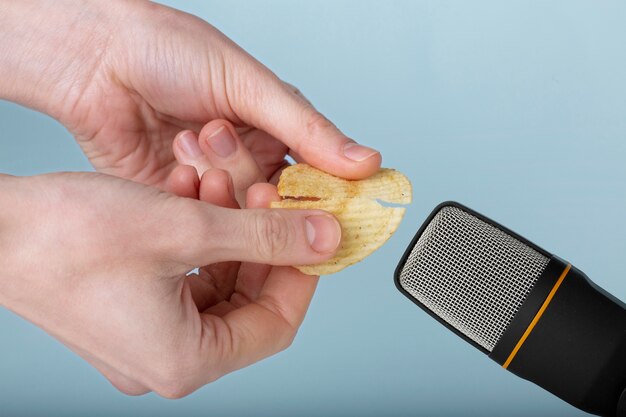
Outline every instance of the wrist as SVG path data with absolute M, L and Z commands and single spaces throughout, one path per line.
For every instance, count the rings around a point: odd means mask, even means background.
M 77 99 L 90 74 L 97 70 L 99 54 L 104 50 L 108 38 L 107 29 L 108 23 L 103 9 L 97 2 L 81 1 L 22 0 L 18 1 L 0 0 L 0 99 L 6 99 L 43 112 L 59 120 L 67 108 L 73 106 L 73 101 Z

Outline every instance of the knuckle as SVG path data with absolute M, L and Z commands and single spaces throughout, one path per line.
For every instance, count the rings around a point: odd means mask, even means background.
M 277 353 L 284 350 L 291 346 L 297 334 L 300 325 L 286 319 L 285 314 L 281 310 L 273 299 L 266 296 L 261 302 L 264 308 L 271 312 L 277 318 L 274 336 L 272 339 L 275 341 L 274 348 Z
M 158 390 L 154 391 L 160 396 L 167 399 L 180 399 L 192 393 L 192 390 L 190 390 L 186 387 L 180 384 L 171 384 L 164 387 Z
M 151 391 L 144 387 L 127 384 L 121 383 L 111 383 L 115 388 L 122 393 L 128 396 L 141 396 Z
M 164 398 L 169 399 L 179 399 L 187 396 L 191 394 L 203 385 L 211 383 L 223 376 L 217 364 L 205 355 L 200 355 L 184 348 L 178 350 L 176 354 L 169 355 L 170 359 L 163 361 L 162 366 L 153 374 L 151 388 L 155 393 Z
M 297 94 L 300 92 L 298 88 L 290 82 L 286 81 L 283 80 L 284 85 L 288 87 L 293 93 Z
M 294 85 L 288 82 L 283 81 L 292 94 L 293 94 L 302 98 L 304 97 L 300 89 Z
M 314 107 L 310 100 L 303 94 L 301 90 L 292 84 L 287 82 L 283 81 L 287 88 L 290 92 L 293 95 L 299 100 L 300 100 L 307 104 L 310 108 L 314 108 Z
M 164 398 L 173 399 L 177 399 L 182 398 L 192 393 L 197 388 L 195 384 L 197 370 L 201 369 L 188 359 L 189 355 L 178 355 L 171 353 L 162 356 L 170 358 L 163 361 L 153 377 L 153 382 L 152 387 L 153 391 Z
M 184 376 L 181 371 L 174 369 L 163 370 L 158 378 L 158 381 L 153 391 L 162 397 L 169 399 L 180 399 L 192 393 L 195 389 L 190 383 L 188 377 Z
M 170 205 L 164 210 L 168 213 L 178 213 L 171 217 L 169 222 L 162 223 L 153 229 L 158 233 L 150 235 L 151 241 L 147 244 L 156 245 L 162 261 L 175 263 L 192 258 L 197 253 L 197 248 L 200 243 L 211 250 L 215 249 L 214 239 L 206 238 L 212 236 L 211 231 L 216 221 L 214 213 L 203 204 L 198 204 L 196 200 L 187 199 L 171 198 Z
M 310 137 L 314 137 L 323 133 L 331 129 L 335 129 L 335 125 L 321 113 L 313 109 L 310 115 L 308 115 L 306 124 L 307 132 Z
M 283 351 L 287 349 L 292 346 L 293 343 L 297 334 L 297 330 L 293 328 L 289 325 L 288 328 L 284 333 L 281 343 L 279 347 L 279 351 Z
M 268 211 L 259 218 L 256 224 L 255 236 L 256 240 L 256 249 L 260 258 L 270 260 L 275 259 L 290 246 L 292 232 L 290 223 L 279 211 Z

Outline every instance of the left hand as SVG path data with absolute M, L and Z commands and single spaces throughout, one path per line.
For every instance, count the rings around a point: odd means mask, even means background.
M 165 397 L 181 397 L 226 374 L 287 348 L 303 319 L 318 278 L 307 276 L 288 266 L 267 266 L 322 262 L 332 256 L 340 238 L 339 225 L 317 210 L 264 210 L 276 196 L 276 188 L 268 184 L 257 184 L 249 190 L 247 210 L 234 209 L 237 205 L 226 172 L 214 169 L 204 175 L 199 195 L 205 202 L 177 196 L 117 177 L 95 173 L 64 173 L 24 177 L 0 176 L 0 309 L 5 307 L 37 325 L 84 358 L 126 394 L 140 394 L 151 390 Z M 198 176 L 192 167 L 175 171 L 191 171 L 192 189 Z M 186 276 L 189 271 L 204 264 L 199 276 Z

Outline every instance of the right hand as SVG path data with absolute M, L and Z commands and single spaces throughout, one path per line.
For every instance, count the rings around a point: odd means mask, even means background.
M 304 275 L 290 267 L 271 267 L 258 264 L 285 265 L 315 263 L 331 258 L 341 237 L 337 221 L 322 211 L 263 210 L 276 195 L 265 183 L 253 187 L 248 194 L 248 209 L 225 209 L 236 204 L 222 171 L 215 170 L 218 176 L 212 180 L 208 175 L 206 184 L 218 184 L 210 194 L 215 204 L 179 197 L 150 187 L 107 175 L 91 173 L 68 173 L 19 178 L 0 175 L 0 304 L 41 327 L 83 357 L 126 394 L 140 394 L 151 390 L 170 398 L 180 397 L 225 374 L 280 351 L 289 345 L 304 316 L 318 279 Z M 239 280 L 246 282 L 231 298 L 232 290 L 219 287 L 230 280 L 196 282 L 185 274 L 195 267 L 218 263 L 214 273 L 232 274 L 226 261 L 249 261 L 247 272 L 239 269 Z
M 237 126 L 245 144 L 251 151 L 266 180 L 271 180 L 285 163 L 286 154 L 337 176 L 354 179 L 367 178 L 379 169 L 382 157 L 377 151 L 357 144 L 345 135 L 319 112 L 292 86 L 286 83 L 208 23 L 186 13 L 146 1 L 0 0 L 0 51 L 12 51 L 0 54 L 0 96 L 47 113 L 59 121 L 71 131 L 94 167 L 101 172 L 164 188 L 164 182 L 176 164 L 171 148 L 173 138 L 182 128 L 198 132 L 204 124 L 217 119 L 226 119 Z M 214 142 L 225 153 L 232 149 L 217 137 Z

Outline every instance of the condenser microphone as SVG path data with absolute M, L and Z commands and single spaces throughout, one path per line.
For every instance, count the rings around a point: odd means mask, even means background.
M 604 416 L 626 416 L 626 305 L 595 285 L 578 269 L 495 222 L 458 203 L 447 202 L 436 207 L 415 236 L 396 269 L 395 280 L 397 287 L 404 295 L 453 332 L 486 354 L 505 369 L 540 386 L 573 405 L 587 412 Z

